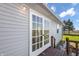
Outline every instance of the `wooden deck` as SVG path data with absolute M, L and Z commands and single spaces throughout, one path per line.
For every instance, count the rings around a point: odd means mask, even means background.
M 42 52 L 39 56 L 66 56 L 66 53 L 63 51 L 56 48 L 50 47 L 49 48 Z
M 55 39 L 52 35 L 51 38 L 51 45 L 52 47 L 47 48 L 47 49 L 40 54 L 38 55 L 41 56 L 76 56 L 74 55 L 78 56 L 79 54 L 78 45 L 79 41 L 72 41 L 67 38 L 66 39 L 66 44 L 64 44 L 59 50 L 59 48 L 55 48 L 55 43 Z M 71 48 L 70 48 L 69 44 L 70 42 L 74 42 L 75 44 L 75 48 L 76 46 L 75 50 L 74 50 Z M 65 48 L 63 50 L 64 45 L 65 45 Z M 60 44 L 59 47 L 61 46 Z M 53 41 L 54 43 L 52 43 Z M 72 51 L 76 51 L 74 52 Z M 65 51 L 64 52 L 64 50 L 65 50 Z M 54 45 L 54 46 L 53 46 L 53 45 Z

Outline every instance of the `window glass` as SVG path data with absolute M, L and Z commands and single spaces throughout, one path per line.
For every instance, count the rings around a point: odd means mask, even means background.
M 42 18 L 40 18 L 40 23 L 42 23 Z
M 49 23 L 46 19 L 44 22 L 44 45 L 48 43 L 49 43 Z
M 32 44 L 35 43 L 36 43 L 37 39 L 36 37 L 34 38 L 32 38 Z
M 44 42 L 44 45 L 47 44 L 45 40 Z
M 39 49 L 39 43 L 37 43 L 37 49 Z
M 40 17 L 35 15 L 32 15 L 32 51 L 34 51 L 42 47 L 44 42 L 44 45 L 48 43 L 49 43 L 49 22 L 46 20 L 42 21 L 44 20 Z M 43 28 L 43 24 L 44 24 L 44 31 Z M 44 22 L 44 23 L 43 23 L 43 22 Z
M 35 51 L 36 49 L 36 45 L 32 45 L 32 51 Z
M 59 29 L 57 29 L 57 33 L 59 33 Z
M 43 24 L 40 24 L 40 28 L 42 31 L 43 27 Z
M 40 35 L 44 34 L 42 32 L 44 31 L 40 30 Z
M 43 36 L 40 36 L 40 41 L 44 40 L 43 39 Z
M 50 42 L 48 41 L 50 40 L 45 40 L 44 43 L 44 45 Z
M 36 23 L 32 23 L 33 27 L 32 25 L 33 29 L 37 29 L 37 24 Z
M 40 24 L 38 22 L 37 27 L 37 29 L 40 29 Z
M 40 23 L 40 19 L 37 15 L 37 23 Z
M 33 22 L 34 22 L 38 21 L 36 20 L 36 16 L 34 15 L 32 15 Z
M 44 34 L 48 34 L 49 32 L 49 30 L 44 30 Z
M 42 42 L 40 42 L 40 47 L 42 47 Z
M 39 42 L 40 37 L 37 37 L 37 42 Z
M 37 35 L 37 31 L 36 30 L 32 30 L 32 36 L 36 36 Z
M 39 30 L 37 30 L 37 36 L 41 35 L 40 34 Z
M 43 35 L 42 31 L 43 33 L 43 25 L 42 18 L 38 16 L 34 15 L 32 15 L 32 51 L 34 51 L 40 48 L 41 46 L 42 48 L 43 43 L 42 45 L 43 38 L 42 33 Z

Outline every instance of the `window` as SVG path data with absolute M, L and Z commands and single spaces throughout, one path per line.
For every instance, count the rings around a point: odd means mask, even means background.
M 57 24 L 57 33 L 59 33 L 59 24 Z
M 34 51 L 38 49 L 43 46 L 43 36 L 41 35 L 43 35 L 42 31 L 43 33 L 43 21 L 41 17 L 34 15 L 32 15 L 32 51 Z
M 49 44 L 49 22 L 46 20 L 44 20 L 44 44 L 45 46 L 48 42 Z
M 59 33 L 59 29 L 57 29 L 57 33 Z

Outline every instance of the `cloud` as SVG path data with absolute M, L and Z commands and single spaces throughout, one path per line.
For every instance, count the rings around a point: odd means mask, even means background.
M 76 22 L 79 23 L 79 19 L 77 19 Z
M 66 11 L 63 11 L 62 14 L 61 12 L 59 16 L 61 17 L 70 16 L 74 16 L 76 12 L 75 12 L 74 8 L 71 8 Z
M 51 7 L 51 11 L 52 9 L 55 13 L 56 10 L 56 7 L 52 6 Z
M 63 17 L 67 16 L 66 15 L 66 12 L 64 11 L 58 16 Z

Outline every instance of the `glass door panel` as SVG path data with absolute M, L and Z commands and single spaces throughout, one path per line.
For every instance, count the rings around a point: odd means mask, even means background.
M 43 42 L 42 44 L 43 40 L 43 38 L 42 33 L 43 35 L 42 31 L 43 33 L 43 19 L 41 17 L 34 15 L 32 15 L 32 51 L 35 51 L 43 46 Z
M 48 43 L 49 43 L 49 22 L 46 20 L 45 20 L 38 16 L 34 15 L 32 15 L 32 52 L 36 51 L 37 50 L 42 47 Z

